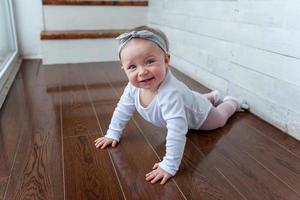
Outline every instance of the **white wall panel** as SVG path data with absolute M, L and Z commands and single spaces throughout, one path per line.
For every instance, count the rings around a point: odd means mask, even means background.
M 21 55 L 26 58 L 42 58 L 42 53 L 40 37 L 40 33 L 43 29 L 43 21 L 42 4 L 42 0 L 32 0 L 28 1 L 20 0 L 14 0 L 15 11 L 16 15 L 16 27 L 18 39 L 19 46 L 19 50 Z
M 172 54 L 171 62 L 170 64 L 176 68 L 189 76 L 195 80 L 202 83 L 202 84 L 211 89 L 216 89 L 220 90 L 223 95 L 226 93 L 227 89 L 227 84 L 228 82 L 220 77 L 214 75 L 198 66 L 193 64 L 186 60 L 179 57 L 179 56 Z
M 237 9 L 239 14 L 237 20 L 242 23 L 249 24 L 253 24 L 262 26 L 267 27 L 282 27 L 285 22 L 285 18 L 281 16 L 283 15 L 281 14 L 285 13 L 287 4 L 286 1 L 278 0 L 266 1 L 245 0 L 241 1 L 238 1 L 237 5 Z
M 295 0 L 245 0 L 241 1 L 233 0 L 151 0 L 149 6 L 149 21 L 151 25 L 162 29 L 169 36 L 172 56 L 171 64 L 188 75 L 211 89 L 218 89 L 225 93 L 245 98 L 250 106 L 250 111 L 261 117 L 296 138 L 300 139 L 300 27 L 300 2 Z
M 45 26 L 45 30 L 88 30 L 111 29 L 125 29 L 132 28 L 138 26 L 147 24 L 147 7 L 133 6 L 92 6 L 71 6 L 44 6 Z
M 43 56 L 43 64 L 54 64 L 75 63 L 99 62 L 104 61 L 117 61 L 118 59 L 117 42 L 113 39 L 83 39 L 79 40 L 42 40 Z
M 233 54 L 232 61 L 236 63 L 244 66 L 263 75 L 268 77 L 270 76 L 276 79 L 280 80 L 296 85 L 300 88 L 300 59 L 297 59 L 286 56 L 284 56 L 270 52 L 241 45 L 235 45 L 233 50 Z

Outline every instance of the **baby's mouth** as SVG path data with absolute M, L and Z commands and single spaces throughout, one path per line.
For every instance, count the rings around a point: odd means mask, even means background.
M 152 80 L 153 79 L 155 78 L 153 77 L 146 79 L 139 82 L 147 82 Z

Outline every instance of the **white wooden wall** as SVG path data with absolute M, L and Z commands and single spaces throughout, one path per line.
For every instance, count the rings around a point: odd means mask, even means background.
M 246 99 L 250 105 L 252 112 L 296 138 L 300 141 L 300 0 L 150 0 L 149 7 L 149 25 L 162 29 L 169 37 L 171 49 L 171 64 L 181 71 L 203 84 L 212 89 L 218 89 L 223 93 L 242 97 Z

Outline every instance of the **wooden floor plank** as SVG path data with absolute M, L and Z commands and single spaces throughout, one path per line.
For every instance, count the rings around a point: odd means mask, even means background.
M 93 97 L 93 102 L 98 104 L 105 103 L 111 104 L 111 102 L 118 101 L 120 97 L 119 92 L 117 95 L 114 91 L 114 88 L 122 92 L 124 88 L 128 82 L 124 77 L 120 78 L 120 76 L 123 72 L 116 62 L 105 62 L 100 65 L 97 63 L 89 63 L 85 68 L 85 73 L 83 73 L 85 83 L 88 88 L 89 92 Z M 103 87 L 94 87 L 95 83 Z
M 123 92 L 124 88 L 128 83 L 128 80 L 123 69 L 121 68 L 121 64 L 120 62 L 114 63 L 108 63 L 104 68 L 103 66 L 103 71 L 107 80 L 109 80 L 110 84 L 113 86 L 113 90 L 117 95 L 119 98 Z
M 100 130 L 96 120 L 96 116 L 91 103 L 85 86 L 82 80 L 80 66 L 76 65 L 61 69 L 62 73 L 63 87 L 68 86 L 68 82 L 71 86 L 75 82 L 80 86 L 81 90 L 76 90 L 64 91 L 62 95 L 63 102 L 62 107 L 62 123 L 64 139 L 63 141 L 64 147 L 65 182 L 66 192 L 66 199 L 123 199 L 123 194 L 120 187 L 109 156 L 106 151 L 98 152 L 94 146 L 93 142 L 96 137 L 100 135 Z
M 248 154 L 252 158 L 262 165 L 276 177 L 293 190 L 300 196 L 300 159 L 287 151 L 283 148 L 257 132 L 258 130 L 248 125 L 245 120 L 240 120 L 239 126 L 235 126 L 232 134 L 228 134 L 226 138 L 231 143 L 235 145 L 239 150 Z M 246 119 L 247 117 L 242 118 Z
M 5 199 L 19 199 L 28 198 L 33 199 L 37 198 L 48 199 L 63 199 L 62 165 L 60 161 L 61 155 L 61 148 L 59 126 L 58 124 L 60 119 L 57 119 L 57 114 L 54 108 L 55 101 L 57 101 L 57 96 L 50 96 L 45 93 L 46 89 L 46 83 L 43 78 L 46 72 L 40 71 L 40 60 L 35 61 L 24 61 L 21 68 L 24 96 L 18 97 L 24 99 L 26 105 L 25 110 L 26 120 L 24 121 L 24 125 L 21 131 L 21 142 L 19 146 L 14 166 L 13 167 L 9 181 Z
M 123 195 L 115 175 L 114 176 L 114 171 L 110 163 L 111 162 L 107 152 L 103 151 L 98 151 L 94 146 L 93 141 L 99 136 L 97 135 L 93 136 L 81 136 L 65 138 L 64 140 L 65 160 L 66 191 L 66 199 L 124 199 Z
M 0 164 L 1 162 L 0 169 L 0 177 L 5 177 L 10 176 L 11 171 L 13 164 L 16 151 L 20 140 L 20 133 L 23 125 L 24 117 L 24 107 L 25 107 L 23 99 L 19 97 L 22 95 L 22 84 L 20 80 L 16 80 L 12 86 L 12 87 L 3 106 L 3 108 L 0 113 Z
M 274 166 L 269 170 L 264 164 L 270 167 L 269 163 L 273 161 L 272 157 L 264 156 L 263 152 L 257 152 L 263 155 L 255 155 L 255 157 L 251 156 L 255 148 L 261 148 L 262 142 L 254 143 L 241 138 L 249 137 L 256 138 L 256 134 L 254 130 L 244 125 L 242 121 L 250 115 L 244 113 L 239 113 L 235 115 L 225 127 L 215 131 L 223 135 L 216 144 L 208 148 L 206 147 L 202 148 L 202 139 L 204 134 L 198 136 L 195 134 L 191 135 L 192 142 L 207 155 L 208 161 L 220 171 L 247 199 L 295 199 L 299 198 L 298 192 L 288 185 L 277 175 L 283 175 L 282 170 L 286 172 L 285 176 L 291 175 L 292 171 L 284 166 L 280 166 L 276 163 L 273 162 Z M 287 158 L 281 157 L 280 159 L 286 160 L 293 159 L 288 155 L 284 155 L 289 157 Z M 299 181 L 294 178 L 288 181 L 296 183 Z M 265 151 L 273 151 L 272 147 L 268 147 Z M 299 161 L 295 160 L 290 162 L 291 166 L 292 164 Z M 274 153 L 270 153 L 271 155 L 276 157 Z M 258 162 L 257 158 L 262 161 L 263 162 Z M 278 150 L 275 146 L 275 152 Z M 298 168 L 296 163 L 296 166 L 294 170 Z M 260 159 L 266 159 L 263 161 Z
M 224 139 L 220 141 L 214 150 L 210 152 L 207 157 L 210 161 L 229 181 L 248 199 L 276 199 L 285 200 L 299 199 L 298 195 L 274 176 L 262 166 L 257 163 L 253 159 L 243 152 L 241 152 L 231 143 Z
M 0 199 L 3 199 L 5 194 L 7 184 L 9 177 L 1 177 L 0 180 Z
M 61 69 L 62 75 L 62 107 L 62 121 L 64 130 L 63 131 L 63 137 L 75 136 L 88 135 L 95 135 L 99 131 L 97 126 L 95 126 L 95 116 L 89 99 L 87 93 L 85 86 L 82 81 L 81 75 L 80 74 L 81 70 L 78 71 L 78 66 L 68 66 Z M 74 90 L 71 89 L 67 91 L 63 91 L 65 87 L 71 88 L 74 83 L 78 84 L 76 89 Z
M 281 147 L 286 149 L 292 153 L 300 157 L 300 142 L 296 140 L 287 134 L 281 131 L 275 127 L 271 125 L 257 117 L 253 115 L 252 115 L 248 118 L 244 120 L 248 121 L 246 123 L 256 129 L 263 135 L 274 142 L 281 146 Z

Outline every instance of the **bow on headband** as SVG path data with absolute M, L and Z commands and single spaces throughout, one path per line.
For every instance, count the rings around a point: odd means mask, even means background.
M 116 40 L 118 40 L 119 44 L 119 56 L 122 49 L 131 39 L 135 38 L 139 38 L 149 40 L 155 43 L 165 52 L 167 52 L 167 46 L 164 40 L 158 35 L 152 32 L 145 30 L 141 30 L 143 31 L 133 31 L 128 33 L 124 33 L 117 37 Z

